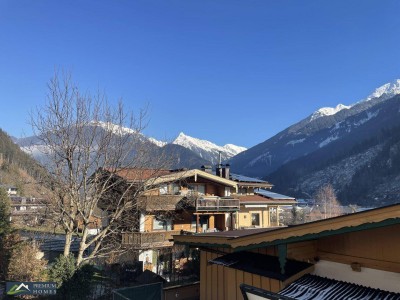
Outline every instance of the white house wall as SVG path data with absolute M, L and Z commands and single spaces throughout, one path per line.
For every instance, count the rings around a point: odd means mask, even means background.
M 400 273 L 390 272 L 367 268 L 361 268 L 361 272 L 356 272 L 351 269 L 350 265 L 327 261 L 322 260 L 315 264 L 315 269 L 313 274 L 320 276 L 361 285 L 393 292 L 400 293 Z

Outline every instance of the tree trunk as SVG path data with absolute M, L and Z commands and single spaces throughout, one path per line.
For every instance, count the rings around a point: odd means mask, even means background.
M 84 252 L 87 248 L 86 242 L 88 235 L 88 230 L 86 226 L 85 226 L 83 230 L 83 234 L 80 242 L 78 255 L 76 263 L 78 267 L 79 267 L 83 260 L 83 256 Z
M 62 254 L 66 257 L 69 256 L 70 252 L 71 245 L 72 241 L 72 234 L 73 236 L 72 232 L 67 232 L 65 236 L 66 240 L 65 241 L 64 250 L 64 254 Z

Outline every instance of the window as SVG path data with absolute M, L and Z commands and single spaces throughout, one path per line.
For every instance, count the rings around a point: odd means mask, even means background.
M 278 221 L 277 216 L 277 208 L 275 207 L 270 207 L 269 210 L 270 220 L 270 224 L 273 226 L 277 226 Z
M 199 184 L 195 185 L 189 186 L 189 189 L 195 191 L 200 194 L 203 194 L 204 196 L 205 192 L 205 185 L 203 184 Z
M 244 195 L 248 193 L 247 188 L 239 188 L 238 190 L 238 194 L 244 194 Z
M 172 221 L 170 220 L 163 220 L 155 218 L 153 220 L 153 230 L 165 230 L 170 231 L 172 228 Z
M 164 184 L 160 186 L 159 189 L 160 194 L 163 195 L 168 194 L 168 186 L 165 184 Z
M 251 216 L 251 225 L 256 226 L 260 226 L 260 214 L 258 213 L 252 213 Z
M 173 183 L 172 186 L 172 194 L 174 195 L 178 195 L 180 192 L 180 185 Z
M 196 220 L 197 216 L 196 215 L 192 215 L 191 226 L 191 228 L 196 228 Z

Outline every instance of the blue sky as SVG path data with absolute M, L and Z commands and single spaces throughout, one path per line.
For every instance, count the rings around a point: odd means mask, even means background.
M 0 127 L 12 135 L 19 137 L 30 134 L 29 112 L 33 107 L 43 105 L 47 90 L 46 85 L 57 67 L 71 71 L 75 80 L 83 90 L 104 89 L 110 100 L 122 99 L 126 106 L 134 110 L 150 104 L 149 123 L 145 133 L 160 139 L 173 139 L 181 130 L 189 135 L 210 140 L 218 144 L 232 143 L 249 147 L 263 141 L 322 107 L 353 103 L 365 97 L 375 88 L 400 76 L 400 0 L 337 0 L 333 1 L 259 0 L 238 1 L 234 0 L 181 0 L 107 1 L 1 0 L 0 8 Z

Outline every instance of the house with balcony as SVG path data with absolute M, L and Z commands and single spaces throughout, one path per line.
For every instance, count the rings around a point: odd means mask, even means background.
M 254 190 L 254 194 L 238 195 L 240 202 L 240 208 L 238 215 L 236 227 L 239 229 L 254 228 L 258 228 L 277 227 L 286 225 L 283 219 L 282 212 L 288 211 L 290 212 L 291 208 L 297 203 L 295 198 L 272 192 L 265 189 L 259 188 Z
M 240 208 L 234 217 L 234 229 L 241 229 L 275 227 L 285 225 L 280 214 L 285 209 L 290 208 L 297 203 L 295 198 L 270 191 L 272 189 L 273 185 L 267 181 L 230 172 L 230 165 L 218 164 L 216 170 L 216 176 L 222 176 L 236 182 L 238 187 L 236 196 L 240 201 Z
M 230 173 L 229 165 L 218 164 L 214 173 L 211 167 L 204 166 L 200 169 L 161 170 L 141 169 L 120 169 L 115 174 L 118 182 L 126 187 L 134 188 L 139 182 L 145 185 L 144 190 L 138 198 L 135 210 L 130 217 L 136 218 L 135 226 L 128 226 L 121 235 L 123 245 L 139 255 L 135 258 L 128 258 L 127 260 L 137 259 L 143 262 L 145 268 L 153 271 L 160 254 L 170 251 L 173 245 L 172 236 L 179 234 L 193 234 L 211 232 L 221 232 L 243 228 L 278 226 L 271 218 L 273 211 L 277 212 L 278 205 L 295 203 L 294 198 L 286 199 L 272 199 L 262 194 L 272 187 L 270 183 L 257 179 Z
M 154 270 L 158 256 L 173 246 L 172 235 L 186 233 L 213 232 L 234 229 L 233 216 L 240 208 L 240 200 L 236 197 L 237 191 L 237 184 L 233 181 L 199 169 L 162 170 L 122 169 L 114 173 L 117 181 L 121 186 L 130 187 L 133 193 L 136 185 L 140 182 L 144 188 L 137 200 L 136 206 L 129 217 L 137 219 L 132 223 L 136 226 L 127 226 L 121 236 L 123 246 L 130 249 L 132 253 L 137 253 L 136 259 L 143 262 L 145 269 Z

